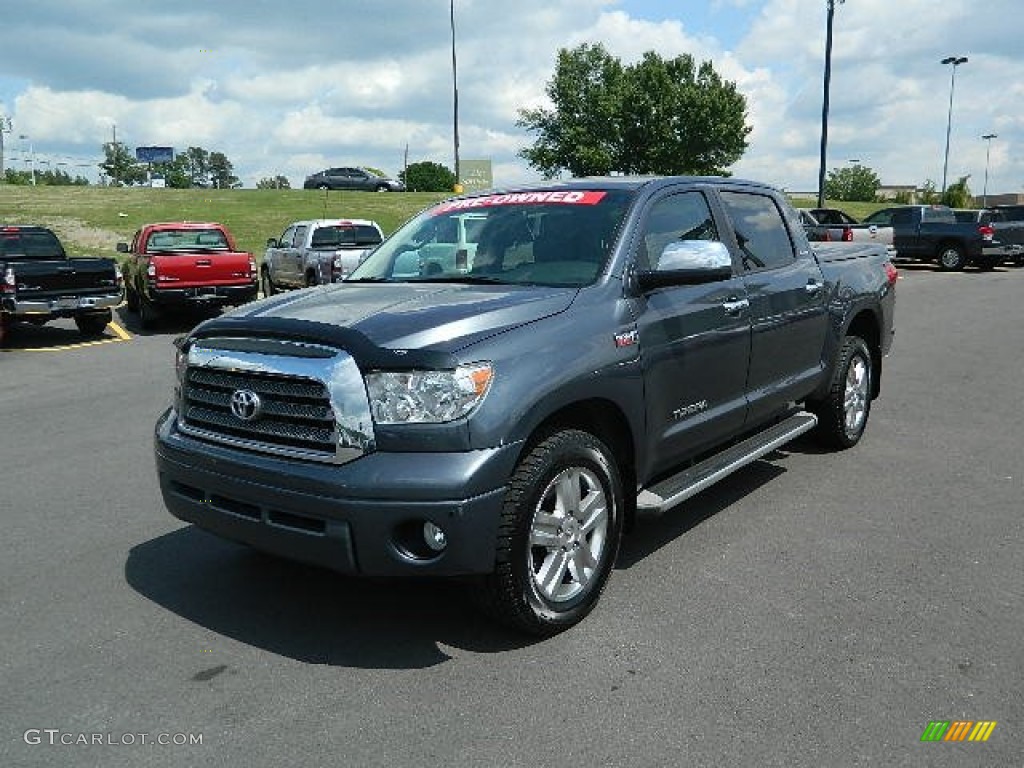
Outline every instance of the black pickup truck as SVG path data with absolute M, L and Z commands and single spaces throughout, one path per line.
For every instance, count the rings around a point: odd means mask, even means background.
M 83 336 L 100 335 L 112 318 L 112 308 L 121 303 L 123 291 L 122 274 L 115 260 L 108 258 L 69 258 L 56 235 L 45 227 L 0 225 L 0 343 L 4 342 L 16 322 L 23 321 L 39 325 L 58 317 L 72 317 Z
M 640 513 L 663 513 L 730 473 L 812 429 L 828 447 L 849 448 L 862 438 L 893 335 L 896 271 L 879 245 L 831 244 L 812 251 L 795 212 L 776 190 L 756 183 L 716 178 L 618 178 L 589 178 L 447 200 L 422 212 L 383 243 L 343 282 L 265 299 L 201 324 L 177 342 L 175 403 L 155 425 L 155 452 L 162 495 L 171 513 L 206 530 L 275 554 L 354 574 L 473 577 L 478 604 L 501 621 L 539 635 L 553 634 L 581 620 L 595 605 L 614 564 L 621 537 Z M 408 264 L 424 264 L 423 249 L 436 256 L 438 225 L 471 212 L 482 221 L 474 247 L 411 275 Z
M 935 262 L 944 271 L 961 270 L 970 263 L 984 270 L 994 269 L 1002 258 L 985 252 L 994 244 L 994 228 L 987 224 L 958 222 L 952 208 L 940 205 L 908 205 L 882 209 L 871 214 L 864 220 L 865 224 L 893 228 L 893 242 L 898 258 Z

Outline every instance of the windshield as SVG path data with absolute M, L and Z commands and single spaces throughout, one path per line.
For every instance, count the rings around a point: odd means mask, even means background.
M 572 189 L 487 195 L 446 201 L 416 216 L 385 241 L 349 276 L 351 281 L 443 281 L 580 286 L 594 282 L 602 271 L 634 193 L 621 190 L 582 190 Z
M 207 229 L 192 228 L 188 229 L 170 229 L 153 232 L 149 237 L 146 247 L 146 253 L 159 253 L 179 251 L 210 250 L 228 250 L 229 246 L 222 231 L 215 228 Z

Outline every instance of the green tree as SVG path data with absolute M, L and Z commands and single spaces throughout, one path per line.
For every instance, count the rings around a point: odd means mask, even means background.
M 200 147 L 188 147 L 184 153 L 182 153 L 189 180 L 189 186 L 194 187 L 206 187 L 210 185 L 209 173 L 210 153 L 206 150 Z
M 837 168 L 830 171 L 826 180 L 825 187 L 826 198 L 843 201 L 873 202 L 881 183 L 874 170 L 859 164 L 848 167 Z
M 99 168 L 108 176 L 110 185 L 115 186 L 130 185 L 144 181 L 146 177 L 146 167 L 138 162 L 133 155 L 122 142 L 108 142 L 103 145 L 105 160 L 99 164 Z
M 413 191 L 436 192 L 450 192 L 454 187 L 456 180 L 454 172 L 444 165 L 428 161 L 422 161 L 411 164 L 403 171 L 398 174 L 399 180 L 403 182 L 408 190 Z
M 258 189 L 290 189 L 290 183 L 287 177 L 279 174 L 272 178 L 268 177 L 264 177 L 257 182 L 256 187 Z
M 940 202 L 940 193 L 938 192 L 936 183 L 933 180 L 927 179 L 922 187 L 919 199 L 919 203 L 926 205 L 936 204 Z
M 575 176 L 621 172 L 633 174 L 727 174 L 727 168 L 740 158 L 747 147 L 746 100 L 733 83 L 720 78 L 709 61 L 697 65 L 688 53 L 668 60 L 648 51 L 637 64 L 625 66 L 599 43 L 559 50 L 555 73 L 545 89 L 554 108 L 522 109 L 517 124 L 538 136 L 534 144 L 519 154 L 548 178 L 567 170 Z
M 960 177 L 956 183 L 948 186 L 946 192 L 941 196 L 942 203 L 952 208 L 966 208 L 971 207 L 973 201 L 973 197 L 968 185 L 969 175 Z
M 216 188 L 226 189 L 231 188 L 237 188 L 241 186 L 240 180 L 233 173 L 233 166 L 224 153 L 216 151 L 209 153 L 209 166 L 210 183 Z
M 183 154 L 177 154 L 171 162 L 154 164 L 152 170 L 156 173 L 163 175 L 167 187 L 179 189 L 187 189 L 192 187 L 189 158 Z

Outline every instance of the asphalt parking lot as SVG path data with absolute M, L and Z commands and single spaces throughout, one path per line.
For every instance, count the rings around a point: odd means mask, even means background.
M 1021 765 L 1024 752 L 1024 459 L 1024 419 L 1019 403 L 1024 370 L 1024 268 L 947 275 L 925 267 L 902 267 L 897 296 L 897 336 L 866 436 L 857 448 L 841 454 L 824 453 L 802 440 L 736 474 L 664 518 L 646 521 L 628 538 L 601 605 L 581 626 L 541 643 L 494 628 L 468 608 L 459 584 L 365 582 L 273 560 L 184 526 L 162 508 L 153 465 L 151 428 L 172 395 L 172 340 L 188 323 L 146 334 L 124 313 L 101 343 L 80 347 L 72 324 L 28 330 L 0 358 L 0 595 L 5 653 L 0 661 L 0 766 L 342 765 L 347 766 L 672 766 Z M 996 721 L 987 743 L 920 741 L 931 721 Z

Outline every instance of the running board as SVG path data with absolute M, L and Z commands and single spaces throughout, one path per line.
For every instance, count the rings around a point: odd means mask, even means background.
M 637 512 L 644 514 L 660 514 L 702 491 L 733 472 L 757 460 L 816 426 L 818 417 L 810 413 L 801 411 L 781 422 L 652 486 L 641 491 L 637 497 Z

